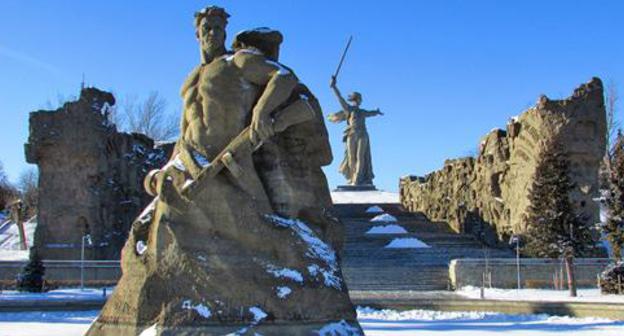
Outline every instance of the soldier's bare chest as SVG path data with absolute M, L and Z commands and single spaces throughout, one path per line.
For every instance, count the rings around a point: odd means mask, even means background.
M 203 67 L 199 75 L 200 77 L 198 82 L 200 94 L 205 98 L 215 100 L 219 100 L 227 98 L 232 98 L 231 96 L 239 94 L 242 90 L 241 83 L 243 80 L 242 75 L 240 70 L 228 62 L 224 59 L 218 59 Z

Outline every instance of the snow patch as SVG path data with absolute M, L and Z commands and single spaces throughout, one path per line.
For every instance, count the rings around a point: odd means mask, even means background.
M 268 59 L 264 61 L 267 63 L 277 68 L 277 74 L 281 76 L 288 75 L 292 74 L 290 73 L 292 72 L 279 63 Z
M 284 299 L 290 294 L 292 293 L 292 289 L 286 286 L 280 286 L 276 288 L 277 293 L 276 293 L 279 298 Z
M 256 324 L 263 320 L 264 319 L 269 315 L 260 308 L 255 306 L 250 308 L 249 307 L 249 311 L 254 317 L 253 322 Z
M 183 163 L 179 156 L 179 154 L 178 153 L 175 157 L 166 164 L 162 168 L 161 170 L 165 170 L 170 167 L 172 166 L 179 170 L 183 172 L 186 171 L 186 168 Z
M 187 188 L 194 183 L 194 180 L 192 179 L 187 179 L 183 185 L 182 189 L 186 189 Z
M 147 250 L 147 246 L 144 241 L 140 240 L 136 242 L 136 251 L 139 255 L 143 255 L 146 251 Z
M 249 307 L 249 311 L 254 317 L 252 323 L 247 327 L 242 328 L 237 331 L 233 333 L 228 334 L 225 336 L 239 336 L 248 335 L 249 333 L 248 332 L 250 328 L 252 328 L 257 325 L 264 319 L 269 315 L 260 308 L 258 307 L 251 307 L 250 309 Z M 254 336 L 262 336 L 261 334 L 254 332 Z
M 569 290 L 537 289 L 519 289 L 485 288 L 485 299 L 496 300 L 525 301 L 531 301 L 550 302 L 554 301 L 563 302 L 599 302 L 624 303 L 624 296 L 620 295 L 602 294 L 598 288 L 583 288 L 577 289 L 577 297 L 569 297 Z M 473 286 L 463 286 L 455 292 L 459 295 L 467 298 L 480 299 L 480 288 Z
M 397 249 L 412 248 L 430 248 L 430 246 L 423 242 L 415 238 L 394 238 L 389 244 L 384 247 L 387 248 L 393 248 Z
M 271 274 L 277 278 L 283 278 L 291 280 L 298 283 L 302 283 L 303 281 L 303 277 L 301 273 L 295 270 L 287 268 L 279 268 L 273 265 L 268 265 L 266 268 L 267 272 Z
M 193 150 L 192 152 L 193 158 L 200 166 L 205 167 L 209 166 L 211 164 L 209 160 L 206 157 L 199 153 Z
M 369 221 L 372 222 L 397 222 L 397 218 L 389 214 L 385 213 L 376 216 Z
M 320 271 L 324 276 L 326 286 L 334 287 L 340 290 L 342 287 L 340 277 L 337 276 L 338 268 L 336 254 L 334 250 L 327 244 L 317 237 L 315 233 L 303 222 L 296 219 L 289 219 L 274 215 L 267 215 L 265 217 L 278 226 L 288 228 L 292 230 L 307 244 L 308 248 L 305 256 L 322 261 L 327 265 L 327 269 L 319 266 Z
M 190 310 L 194 310 L 201 316 L 205 318 L 209 318 L 212 314 L 210 308 L 200 303 L 196 304 L 198 305 L 193 305 L 191 300 L 184 300 L 182 304 L 182 309 Z
M 408 233 L 402 226 L 394 224 L 389 224 L 391 225 L 379 226 L 375 226 L 369 229 L 366 233 L 367 234 L 404 234 Z
M 0 294 L 0 301 L 70 301 L 93 300 L 105 300 L 113 291 L 115 287 L 105 287 L 101 288 L 85 288 L 81 290 L 80 288 L 67 288 L 55 289 L 48 292 L 38 293 L 21 292 L 14 290 L 3 290 Z
M 138 336 L 156 336 L 158 335 L 158 331 L 157 324 L 153 324 L 152 326 L 142 331 L 140 335 Z
M 27 250 L 0 250 L 0 261 L 28 261 L 29 259 L 29 251 Z
M 340 336 L 359 335 L 361 330 L 348 324 L 345 320 L 341 320 L 341 321 L 333 323 L 328 324 L 319 330 L 318 331 L 319 336 Z
M 366 213 L 383 213 L 384 211 L 380 206 L 376 205 L 375 205 L 368 208 L 367 207 Z
M 323 275 L 324 282 L 325 286 L 329 287 L 333 287 L 337 289 L 341 289 L 341 282 L 340 278 L 336 276 L 333 272 L 328 271 L 328 270 L 323 268 L 316 264 L 308 265 L 308 271 L 312 277 L 316 277 L 320 274 Z
M 389 192 L 378 190 L 374 191 L 335 191 L 330 193 L 334 204 L 382 204 L 387 203 L 396 204 L 400 203 L 400 198 L 398 193 Z
M 138 221 L 142 224 L 149 224 L 151 221 L 156 208 L 156 205 L 158 201 L 159 197 L 157 195 L 142 212 L 138 217 L 137 220 Z
M 357 312 L 358 320 L 362 321 L 369 320 L 400 321 L 419 321 L 423 322 L 427 321 L 431 322 L 435 321 L 441 323 L 445 321 L 479 322 L 500 323 L 527 323 L 534 327 L 538 324 L 546 325 L 559 324 L 557 325 L 576 324 L 613 323 L 614 321 L 602 318 L 574 318 L 567 316 L 552 316 L 545 314 L 521 314 L 515 315 L 500 313 L 489 312 L 467 311 L 448 312 L 427 310 L 417 310 L 399 311 L 383 309 L 379 310 L 367 307 L 358 307 Z M 526 325 L 520 330 L 526 331 Z

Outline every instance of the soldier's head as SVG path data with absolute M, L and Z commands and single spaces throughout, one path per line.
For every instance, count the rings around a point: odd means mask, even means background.
M 283 36 L 279 31 L 264 27 L 241 31 L 237 34 L 232 45 L 233 50 L 245 49 L 250 47 L 255 48 L 262 52 L 266 57 L 274 61 L 278 61 L 280 46 L 283 40 Z
M 215 6 L 209 6 L 196 13 L 194 22 L 195 24 L 197 38 L 200 43 L 200 49 L 203 63 L 208 63 L 214 58 L 219 56 L 225 53 L 225 45 L 227 20 L 230 16 L 223 8 Z
M 358 92 L 355 91 L 348 95 L 347 99 L 348 101 L 353 103 L 355 106 L 359 106 L 362 102 L 362 95 Z

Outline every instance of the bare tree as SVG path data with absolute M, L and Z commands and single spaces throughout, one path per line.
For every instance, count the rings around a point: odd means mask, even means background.
M 0 161 L 0 210 L 4 210 L 8 204 L 12 202 L 17 197 L 18 193 L 16 189 L 10 182 L 4 170 L 2 163 Z
M 110 115 L 109 119 L 119 127 L 123 131 L 140 133 L 144 134 L 157 141 L 169 140 L 176 136 L 179 132 L 178 119 L 175 114 L 167 112 L 167 102 L 159 93 L 154 91 L 143 101 L 139 101 L 136 96 L 128 96 L 124 101 L 122 106 L 114 109 Z
M 618 96 L 616 86 L 613 80 L 610 80 L 605 87 L 605 100 L 606 120 L 605 145 L 605 152 L 599 172 L 599 178 L 601 189 L 606 190 L 610 188 L 609 183 L 609 176 L 610 176 L 613 163 L 612 143 L 617 134 L 620 126 L 620 122 L 617 118 L 617 106 Z
M 45 103 L 39 107 L 40 109 L 51 110 L 56 110 L 64 106 L 65 103 L 77 100 L 78 98 L 74 95 L 67 95 L 67 96 L 61 93 L 57 93 L 56 99 L 56 103 L 52 103 L 51 99 L 47 99 Z
M 607 126 L 606 141 L 607 155 L 609 155 L 608 151 L 611 149 L 611 144 L 613 143 L 613 139 L 615 138 L 620 127 L 620 123 L 617 117 L 617 103 L 619 99 L 616 86 L 614 81 L 610 80 L 606 87 L 605 94 L 605 106 L 607 118 Z
M 31 168 L 24 169 L 21 173 L 18 180 L 17 187 L 20 193 L 21 193 L 21 197 L 26 207 L 26 213 L 29 218 L 37 213 L 38 197 L 38 179 L 39 177 L 37 168 Z

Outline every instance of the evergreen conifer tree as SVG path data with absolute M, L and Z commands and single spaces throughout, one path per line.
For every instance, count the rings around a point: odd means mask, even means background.
M 563 148 L 555 142 L 547 146 L 539 161 L 529 197 L 530 201 L 526 219 L 527 223 L 526 245 L 523 252 L 531 257 L 564 258 L 569 287 L 572 298 L 577 295 L 574 267 L 574 256 L 587 256 L 595 253 L 596 242 L 593 238 L 591 230 L 587 224 L 586 216 L 577 214 L 569 197 L 574 185 L 569 176 L 569 161 Z
M 612 248 L 614 257 L 618 260 L 622 260 L 622 248 L 624 248 L 624 136 L 621 131 L 618 134 L 611 150 L 611 168 L 609 174 L 609 188 L 606 199 L 606 203 L 608 210 L 607 221 L 603 227 L 603 231 Z
M 532 257 L 553 258 L 563 257 L 564 252 L 572 253 L 576 256 L 586 256 L 595 251 L 596 244 L 586 220 L 585 216 L 576 214 L 572 203 L 569 198 L 569 194 L 574 189 L 574 185 L 569 176 L 569 161 L 563 149 L 559 144 L 554 143 L 546 147 L 538 166 L 529 197 L 530 203 L 525 220 L 527 224 L 526 244 L 524 250 L 524 254 Z
M 30 251 L 29 260 L 28 264 L 24 267 L 23 271 L 18 275 L 17 282 L 17 288 L 19 291 L 36 292 L 40 292 L 44 291 L 44 282 L 45 268 L 43 264 L 42 260 L 36 248 L 31 248 Z

